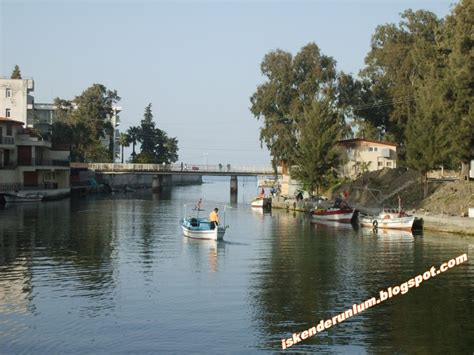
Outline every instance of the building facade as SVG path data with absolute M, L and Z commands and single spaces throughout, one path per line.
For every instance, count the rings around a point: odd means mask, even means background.
M 396 168 L 397 164 L 397 144 L 389 142 L 385 142 L 374 140 L 357 138 L 353 139 L 342 140 L 337 143 L 340 148 L 345 152 L 346 158 L 346 163 L 341 167 L 340 172 L 344 177 L 354 178 L 365 172 L 380 170 L 384 168 Z
M 44 140 L 39 136 L 30 128 L 24 128 L 24 122 L 17 121 L 10 118 L 0 117 L 0 191 L 8 191 L 29 189 L 40 190 L 69 190 L 70 184 L 69 151 L 52 149 L 52 145 L 50 141 Z
M 1 77 L 0 80 L 0 117 L 10 118 L 14 118 L 14 119 L 24 123 L 28 127 L 33 127 L 34 119 L 34 99 L 32 95 L 30 95 L 34 90 L 34 81 L 31 79 L 10 79 Z

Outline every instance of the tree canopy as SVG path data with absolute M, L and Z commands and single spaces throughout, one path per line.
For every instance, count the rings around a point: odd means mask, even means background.
M 292 171 L 307 187 L 322 186 L 324 178 L 336 164 L 335 153 L 323 148 L 337 137 L 344 138 L 351 136 L 397 142 L 398 165 L 412 167 L 424 174 L 440 165 L 452 168 L 458 167 L 461 163 L 465 168 L 474 155 L 474 120 L 472 106 L 474 85 L 473 42 L 474 2 L 470 0 L 461 0 L 446 18 L 440 20 L 431 12 L 423 10 L 414 11 L 410 9 L 404 11 L 398 24 L 389 23 L 378 26 L 371 39 L 371 47 L 365 59 L 365 66 L 357 77 L 343 72 L 337 72 L 335 59 L 322 54 L 315 43 L 309 43 L 294 56 L 282 50 L 276 50 L 266 54 L 260 67 L 265 80 L 251 97 L 251 111 L 256 118 L 263 121 L 260 131 L 260 141 L 267 146 L 274 162 L 298 166 Z M 329 122 L 334 122 L 338 135 L 334 134 Z M 327 170 L 319 170 L 323 164 Z M 350 123 L 352 130 L 347 129 Z
M 167 164 L 175 162 L 178 160 L 178 142 L 176 137 L 170 137 L 162 130 L 156 127 L 153 119 L 152 108 L 151 110 L 152 104 L 150 103 L 145 107 L 144 117 L 141 121 L 141 125 L 137 128 L 133 127 L 130 128 L 129 133 L 136 134 L 135 139 L 141 143 L 140 153 L 133 158 L 133 161 L 139 163 L 167 163 Z
M 327 187 L 332 176 L 332 172 L 333 168 L 337 167 L 340 161 L 340 154 L 336 144 L 340 137 L 343 130 L 344 121 L 340 115 L 327 102 L 314 100 L 312 105 L 307 110 L 304 114 L 301 123 L 301 132 L 299 140 L 299 148 L 295 160 L 295 165 L 291 170 L 291 175 L 303 182 L 304 188 L 311 192 L 316 190 L 319 194 L 319 189 L 323 187 Z
M 21 73 L 20 69 L 18 65 L 15 65 L 14 70 L 13 70 L 11 75 L 11 79 L 22 79 Z
M 300 132 L 300 124 L 305 112 L 311 108 L 315 100 L 322 100 L 328 98 L 330 102 L 335 96 L 336 82 L 336 64 L 334 59 L 321 53 L 319 47 L 314 43 L 308 43 L 294 58 L 290 53 L 280 50 L 273 51 L 265 56 L 261 65 L 262 74 L 267 78 L 266 82 L 258 86 L 256 91 L 250 99 L 251 103 L 251 111 L 257 119 L 263 119 L 263 125 L 260 131 L 260 141 L 266 145 L 272 156 L 273 160 L 291 166 L 295 161 L 298 150 L 298 144 Z
M 105 86 L 99 84 L 94 84 L 72 100 L 67 100 L 56 98 L 54 102 L 57 112 L 57 120 L 53 125 L 52 129 L 53 135 L 53 142 L 61 144 L 68 144 L 71 148 L 71 157 L 73 161 L 81 161 L 98 162 L 111 161 L 113 153 L 108 143 L 103 143 L 106 136 L 112 137 L 113 129 L 110 119 L 113 114 L 113 105 L 121 99 L 115 91 L 108 90 Z

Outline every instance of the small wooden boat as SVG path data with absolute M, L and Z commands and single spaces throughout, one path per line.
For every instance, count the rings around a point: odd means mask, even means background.
M 227 227 L 219 226 L 211 230 L 211 225 L 210 221 L 206 218 L 187 217 L 189 218 L 183 218 L 181 222 L 183 233 L 186 237 L 197 239 L 218 240 L 223 240 Z
M 406 214 L 404 211 L 393 210 L 384 209 L 377 216 L 359 215 L 359 222 L 362 227 L 368 227 L 376 229 L 378 228 L 383 229 L 395 229 L 408 231 L 412 231 L 413 225 L 415 220 L 415 216 Z
M 5 192 L 1 194 L 3 194 L 5 202 L 8 203 L 29 202 L 35 202 L 42 201 L 44 196 L 38 193 L 31 193 L 9 192 Z
M 324 209 L 318 208 L 310 212 L 313 220 L 318 221 L 332 221 L 344 223 L 350 223 L 355 213 L 355 209 L 348 207 L 330 207 Z
M 209 219 L 204 217 L 199 217 L 199 212 L 204 211 L 201 207 L 202 200 L 199 200 L 198 204 L 192 209 L 197 212 L 195 217 L 188 216 L 181 219 L 180 224 L 183 230 L 183 234 L 187 237 L 196 239 L 213 240 L 223 240 L 226 230 L 229 226 L 225 225 L 225 206 L 224 208 L 223 223 L 213 228 L 213 223 L 211 223 Z M 185 211 L 186 216 L 186 205 L 184 205 Z
M 319 229 L 328 229 L 349 230 L 353 230 L 355 229 L 353 224 L 351 223 L 341 223 L 337 221 L 320 220 L 312 219 L 311 223 L 313 223 Z

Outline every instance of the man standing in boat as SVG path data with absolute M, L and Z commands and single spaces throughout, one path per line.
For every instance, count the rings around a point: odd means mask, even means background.
M 211 229 L 215 229 L 218 225 L 219 223 L 218 208 L 213 208 L 215 209 L 211 211 L 209 216 L 210 226 Z

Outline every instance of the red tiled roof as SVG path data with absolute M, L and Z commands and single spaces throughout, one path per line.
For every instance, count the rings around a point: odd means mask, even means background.
M 20 125 L 24 125 L 24 122 L 18 121 L 8 118 L 4 117 L 0 117 L 0 122 L 10 122 L 15 123 Z
M 341 144 L 347 144 L 359 142 L 366 142 L 380 144 L 394 146 L 398 146 L 398 144 L 396 143 L 385 141 L 381 141 L 369 139 L 357 138 L 353 138 L 355 139 L 351 139 L 341 140 L 336 143 Z

